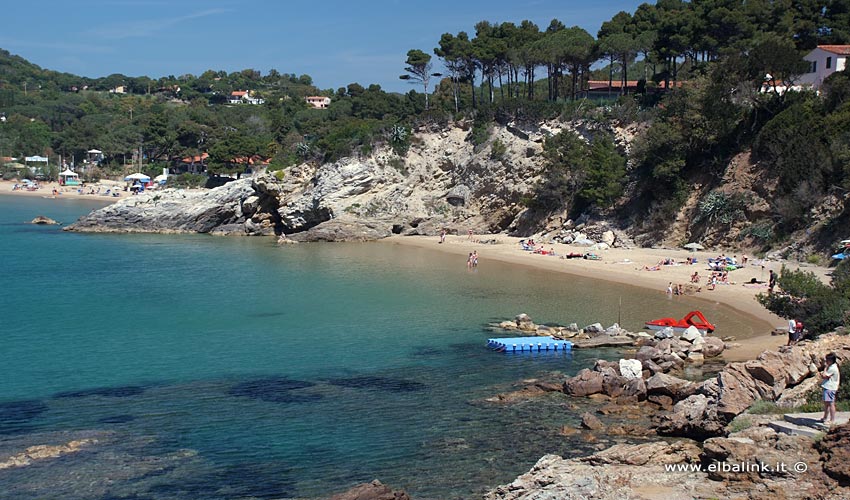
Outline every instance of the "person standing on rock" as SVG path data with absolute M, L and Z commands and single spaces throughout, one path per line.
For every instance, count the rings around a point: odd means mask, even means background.
M 797 326 L 797 322 L 794 318 L 790 318 L 788 322 L 788 341 L 786 345 L 793 345 L 798 339 L 796 335 Z
M 836 392 L 838 389 L 840 381 L 840 373 L 837 363 L 837 359 L 834 353 L 828 353 L 825 358 L 827 367 L 821 375 L 823 381 L 822 385 L 823 389 L 824 413 L 821 422 L 827 425 L 834 424 L 836 411 L 835 404 Z

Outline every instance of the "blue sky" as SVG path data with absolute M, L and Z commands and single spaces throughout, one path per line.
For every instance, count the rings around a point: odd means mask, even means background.
M 197 75 L 208 69 L 232 72 L 252 67 L 266 74 L 272 67 L 283 73 L 309 74 L 320 89 L 337 88 L 352 82 L 380 84 L 386 90 L 406 92 L 411 86 L 397 78 L 403 71 L 407 50 L 417 48 L 431 53 L 442 33 L 464 31 L 474 35 L 474 23 L 483 20 L 494 22 L 532 20 L 544 29 L 554 17 L 568 26 L 578 25 L 595 36 L 601 24 L 623 9 L 632 13 L 641 2 L 634 0 L 530 0 L 430 0 L 425 2 L 400 0 L 293 2 L 289 0 L 241 2 L 230 0 L 31 0 L 14 2 L 4 7 L 0 38 L 0 47 L 27 59 L 41 67 L 91 77 L 120 73 L 131 76 Z

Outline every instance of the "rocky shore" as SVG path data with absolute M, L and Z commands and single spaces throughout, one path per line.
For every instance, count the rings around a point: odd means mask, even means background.
M 777 416 L 744 414 L 757 400 L 771 401 L 780 407 L 795 407 L 805 402 L 806 393 L 819 386 L 815 371 L 823 369 L 823 356 L 830 351 L 836 353 L 840 363 L 850 360 L 850 335 L 829 334 L 818 339 L 775 351 L 766 351 L 754 360 L 726 365 L 716 376 L 702 382 L 694 382 L 649 369 L 636 373 L 632 361 L 652 366 L 660 354 L 671 355 L 677 350 L 670 338 L 662 341 L 665 345 L 642 346 L 633 359 L 616 362 L 598 361 L 596 366 L 566 380 L 560 390 L 571 396 L 604 397 L 616 406 L 637 403 L 656 410 L 651 430 L 661 436 L 657 441 L 633 445 L 619 444 L 589 456 L 567 459 L 551 455 L 543 457 L 530 471 L 511 483 L 494 489 L 484 497 L 488 500 L 550 499 L 647 499 L 651 498 L 832 499 L 850 498 L 850 425 L 832 427 L 821 440 L 778 433 L 769 425 Z M 606 413 L 600 410 L 601 418 L 591 414 L 583 415 L 582 426 L 587 429 L 604 430 Z

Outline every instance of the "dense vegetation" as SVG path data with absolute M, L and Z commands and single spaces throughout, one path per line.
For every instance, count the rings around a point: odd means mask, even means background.
M 781 317 L 800 319 L 809 331 L 816 335 L 833 330 L 838 326 L 850 324 L 850 261 L 845 260 L 833 270 L 831 286 L 824 285 L 813 273 L 805 271 L 793 271 L 783 268 L 778 279 L 782 293 L 763 294 L 758 296 L 759 302 L 767 308 Z

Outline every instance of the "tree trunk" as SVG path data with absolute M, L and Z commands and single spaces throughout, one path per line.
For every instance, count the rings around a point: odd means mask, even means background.
M 500 98 L 503 103 L 504 101 L 504 91 L 502 79 L 502 70 L 500 69 L 498 73 L 499 82 L 500 88 Z
M 628 93 L 627 86 L 628 80 L 627 76 L 628 72 L 628 53 L 623 53 L 623 78 L 622 91 L 622 95 L 627 95 Z

